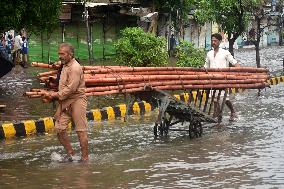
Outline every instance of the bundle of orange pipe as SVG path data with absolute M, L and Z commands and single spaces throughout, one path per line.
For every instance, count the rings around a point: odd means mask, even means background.
M 129 93 L 143 91 L 146 85 L 157 89 L 166 90 L 176 90 L 199 89 L 222 89 L 231 88 L 254 89 L 261 89 L 270 85 L 266 82 L 269 78 L 268 70 L 263 68 L 245 67 L 215 68 L 211 68 L 207 69 L 203 68 L 179 67 L 138 67 L 116 66 L 82 66 L 86 84 L 86 92 L 87 96 L 95 96 L 125 93 Z M 53 70 L 41 73 L 38 74 L 39 81 L 46 83 L 47 90 L 57 90 L 57 85 L 55 82 L 58 72 L 59 65 L 50 65 L 42 63 L 32 63 L 33 66 L 52 69 Z M 42 95 L 42 93 L 39 88 L 37 91 L 26 92 L 26 95 L 30 97 L 38 97 Z

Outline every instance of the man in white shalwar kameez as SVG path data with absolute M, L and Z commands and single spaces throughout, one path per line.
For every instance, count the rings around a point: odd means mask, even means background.
M 211 44 L 213 49 L 208 52 L 207 55 L 204 67 L 207 68 L 226 68 L 230 66 L 236 67 L 240 66 L 238 62 L 234 58 L 229 51 L 224 49 L 220 48 L 220 44 L 222 41 L 222 37 L 220 34 L 216 33 L 211 35 Z M 234 121 L 235 118 L 237 118 L 232 102 L 228 99 L 226 99 L 226 104 L 230 110 L 231 113 L 229 121 Z M 218 117 L 219 122 L 221 122 L 222 117 L 220 109 L 220 105 L 218 101 L 214 101 L 214 116 Z

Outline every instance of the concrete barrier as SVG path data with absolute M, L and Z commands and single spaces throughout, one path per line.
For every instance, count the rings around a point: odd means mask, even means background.
M 0 139 L 18 137 L 24 137 L 39 134 L 52 133 L 54 129 L 54 125 L 55 121 L 53 117 L 48 117 L 35 120 L 27 120 L 16 123 L 3 123 L 0 127 Z M 98 121 L 109 120 L 113 120 L 121 117 L 125 117 L 126 113 L 126 109 L 127 105 L 125 104 L 121 104 L 116 106 L 111 107 L 107 107 L 100 109 L 96 109 L 88 111 L 86 116 L 87 116 L 88 121 L 93 120 Z M 129 111 L 129 115 L 135 114 L 142 115 L 146 113 L 154 110 L 155 108 L 154 106 L 144 101 L 140 102 L 135 102 L 133 106 Z M 71 128 L 73 124 L 69 123 L 69 128 Z
M 274 77 L 268 80 L 268 83 L 271 85 L 276 85 L 282 82 L 284 82 L 284 76 L 280 76 L 278 77 Z

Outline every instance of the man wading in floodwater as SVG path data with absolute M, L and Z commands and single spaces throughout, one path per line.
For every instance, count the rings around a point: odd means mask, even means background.
M 81 161 L 88 161 L 88 145 L 87 128 L 86 109 L 87 105 L 87 101 L 85 93 L 85 83 L 84 78 L 83 71 L 79 63 L 75 60 L 74 55 L 74 49 L 72 45 L 68 43 L 61 43 L 58 49 L 59 58 L 63 67 L 61 72 L 59 81 L 58 92 L 47 92 L 44 97 L 46 100 L 50 101 L 58 98 L 58 106 L 55 115 L 55 127 L 59 141 L 64 147 L 67 152 L 67 160 L 72 161 L 72 157 L 75 153 L 71 145 L 69 137 L 66 130 L 68 126 L 68 124 L 72 119 L 75 124 L 75 129 L 77 133 L 79 139 L 81 150 Z
M 228 50 L 225 50 L 219 47 L 219 46 L 222 41 L 222 37 L 220 34 L 216 33 L 211 35 L 211 45 L 214 48 L 207 53 L 206 61 L 204 67 L 207 68 L 225 68 L 229 67 L 229 64 L 234 67 L 238 67 L 240 66 L 238 62 L 234 58 Z M 220 123 L 222 119 L 222 113 L 220 109 L 220 105 L 218 101 L 214 101 L 214 112 L 213 116 L 218 118 L 218 122 Z M 235 118 L 237 118 L 232 102 L 227 98 L 225 103 L 227 105 L 231 112 L 230 118 L 229 120 L 233 122 Z

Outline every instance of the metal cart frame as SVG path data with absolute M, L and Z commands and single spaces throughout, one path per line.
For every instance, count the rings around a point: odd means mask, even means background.
M 224 89 L 212 90 L 207 89 L 203 90 L 198 89 L 185 91 L 188 98 L 183 101 L 171 95 L 164 91 L 152 88 L 151 86 L 145 86 L 144 91 L 132 93 L 131 94 L 134 98 L 131 99 L 127 106 L 127 113 L 135 101 L 140 100 L 144 100 L 159 108 L 159 113 L 153 129 L 154 135 L 159 136 L 168 135 L 169 131 L 188 131 L 190 138 L 196 137 L 196 138 L 201 136 L 203 132 L 202 124 L 203 122 L 212 123 L 220 123 L 222 118 L 222 114 L 226 99 L 227 98 L 228 90 Z M 221 103 L 219 115 L 214 115 L 214 111 L 212 111 L 215 102 Z M 183 123 L 183 125 L 187 125 L 188 129 L 181 129 L 173 128 L 171 127 L 179 123 Z

